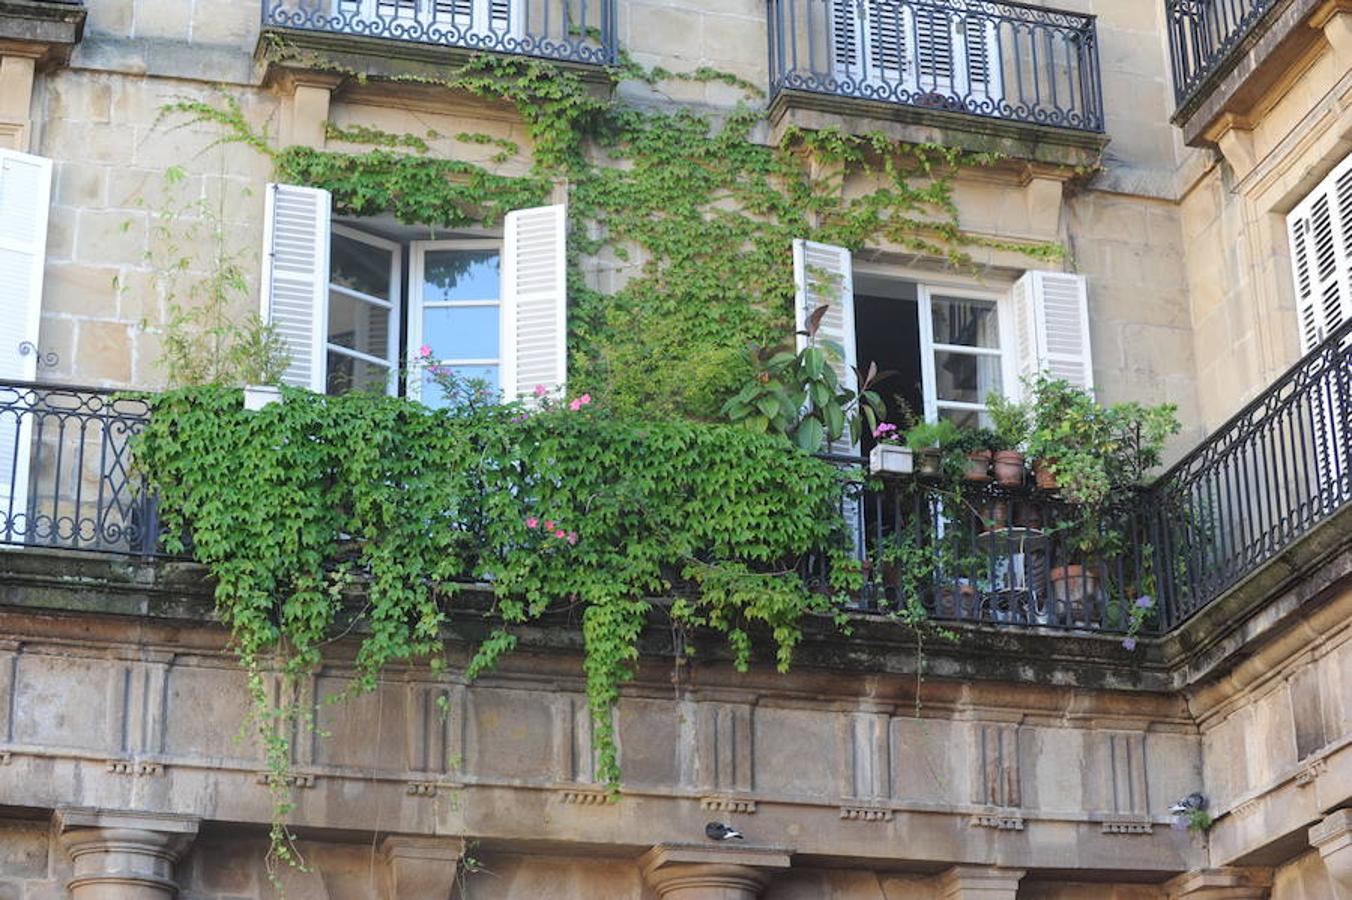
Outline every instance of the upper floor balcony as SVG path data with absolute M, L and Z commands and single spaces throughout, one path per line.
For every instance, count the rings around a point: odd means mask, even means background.
M 1027 136 L 1035 142 L 1058 139 L 1090 145 L 1105 130 L 1095 17 L 1016 3 L 981 0 L 769 0 L 770 80 L 774 103 L 846 109 L 852 114 Z
M 1352 331 L 1350 320 L 1212 436 L 1152 484 L 1117 503 L 1088 536 L 1074 505 L 1023 480 L 1010 487 L 972 481 L 956 499 L 947 483 L 890 477 L 850 488 L 839 499 L 868 578 L 854 600 L 859 610 L 896 609 L 917 597 L 934 619 L 1109 632 L 1167 633 L 1266 570 L 1285 578 L 1330 546 L 1315 533 L 1345 541 L 1352 491 Z M 82 388 L 10 383 L 0 385 L 0 545 L 152 556 L 163 554 L 155 497 L 134 462 L 134 437 L 149 421 L 145 400 Z M 812 555 L 785 561 L 815 584 L 824 574 L 823 558 Z M 919 580 L 902 560 L 917 553 L 944 560 Z M 862 468 L 864 460 L 834 456 L 836 464 Z M 1149 614 L 1141 616 L 1140 599 L 1148 598 Z
M 373 56 L 386 55 L 445 62 L 477 52 L 495 52 L 590 66 L 603 66 L 615 62 L 617 50 L 615 0 L 262 0 L 262 24 L 264 40 L 271 34 L 304 46 L 341 52 L 364 51 Z

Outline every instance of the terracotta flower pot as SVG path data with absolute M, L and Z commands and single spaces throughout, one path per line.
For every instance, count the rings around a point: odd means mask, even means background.
M 1024 459 L 1023 454 L 1017 451 L 1004 450 L 994 453 L 994 472 L 996 480 L 1000 485 L 1007 487 L 1021 487 L 1025 478 Z
M 1100 573 L 1093 567 L 1077 564 L 1063 566 L 1053 567 L 1048 573 L 1051 595 L 1058 609 L 1056 620 L 1069 624 L 1090 624 L 1091 612 L 1097 617 L 1096 611 Z M 1062 619 L 1061 610 L 1068 612 L 1068 618 Z
M 1039 459 L 1034 462 L 1033 467 L 1037 488 L 1047 491 L 1056 491 L 1060 485 L 1052 468 L 1053 460 Z
M 917 452 L 915 456 L 916 470 L 919 475 L 931 477 L 936 477 L 942 474 L 943 469 L 942 462 L 942 457 L 939 451 L 931 449 Z
M 970 451 L 967 456 L 968 460 L 964 474 L 966 480 L 974 482 L 984 482 L 990 480 L 991 452 L 987 450 Z

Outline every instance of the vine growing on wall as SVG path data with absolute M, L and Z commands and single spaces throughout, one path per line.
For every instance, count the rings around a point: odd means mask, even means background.
M 333 150 L 276 146 L 227 94 L 217 104 L 186 99 L 166 106 L 164 114 L 222 125 L 224 137 L 270 156 L 280 181 L 326 188 L 340 216 L 384 215 L 431 228 L 492 227 L 509 210 L 543 204 L 564 183 L 569 199 L 569 388 L 577 395 L 604 397 L 607 410 L 476 406 L 451 413 L 374 395 L 323 397 L 296 391 L 256 414 L 242 411 L 237 391 L 204 387 L 155 397 L 152 424 L 137 444 L 137 459 L 158 485 L 170 534 L 191 534 L 193 554 L 213 571 L 218 607 L 249 672 L 282 816 L 289 749 L 280 720 L 297 712 L 273 707 L 263 674 L 281 657 L 290 676 L 314 670 L 324 643 L 340 625 L 357 635 L 358 687 L 372 687 L 383 665 L 400 660 L 439 659 L 443 628 L 469 582 L 488 585 L 495 627 L 467 669 L 472 678 L 514 647 L 517 627 L 563 607 L 580 611 L 600 778 L 620 783 L 610 710 L 632 668 L 652 597 L 676 595 L 669 612 L 684 627 L 706 627 L 725 634 L 741 667 L 750 659 L 753 627 L 769 630 L 779 667 L 787 668 L 805 616 L 837 613 L 840 594 L 860 587 L 860 568 L 847 557 L 837 506 L 844 475 L 774 437 L 710 423 L 753 373 L 748 345 L 775 345 L 793 330 L 792 239 L 807 238 L 858 249 L 882 242 L 963 266 L 973 246 L 1013 249 L 1039 259 L 1060 255 L 1056 245 L 1003 243 L 967 235 L 958 222 L 951 175 L 995 160 L 939 146 L 902 146 L 882 136 L 790 129 L 770 144 L 763 108 L 744 104 L 718 114 L 631 105 L 548 62 L 480 56 L 442 79 L 412 78 L 514 106 L 527 127 L 529 147 L 490 135 L 459 132 L 451 140 L 493 150 L 487 165 L 433 154 L 436 132 L 413 135 L 328 123 Z M 672 78 L 751 87 L 709 69 L 678 76 L 624 62 L 608 78 L 657 86 Z M 835 559 L 828 591 L 809 590 L 795 569 L 811 552 Z M 285 854 L 284 831 L 274 829 L 274 849 Z

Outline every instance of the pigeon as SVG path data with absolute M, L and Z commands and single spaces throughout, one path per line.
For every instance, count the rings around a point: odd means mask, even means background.
M 1177 802 L 1171 807 L 1170 812 L 1175 815 L 1185 815 L 1196 810 L 1206 810 L 1208 803 L 1207 798 L 1202 794 L 1198 792 L 1194 792 L 1183 798 Z
M 705 828 L 705 836 L 711 840 L 720 842 L 734 839 L 741 840 L 745 837 L 739 832 L 725 824 L 717 822 L 709 822 Z

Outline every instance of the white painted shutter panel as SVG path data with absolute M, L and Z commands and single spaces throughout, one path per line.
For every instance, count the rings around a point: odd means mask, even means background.
M 844 357 L 834 354 L 831 363 L 840 385 L 848 390 L 856 390 L 856 353 L 852 277 L 852 263 L 850 251 L 841 247 L 802 240 L 794 240 L 797 346 L 800 351 L 807 345 L 808 339 L 804 333 L 810 316 L 817 307 L 827 304 L 828 308 L 821 321 L 816 340 L 833 342 L 841 348 Z M 836 453 L 858 454 L 858 447 L 847 434 L 830 444 L 829 450 Z
M 30 381 L 35 380 L 52 169 L 49 159 L 0 149 L 0 381 Z M 28 496 L 32 417 L 21 415 L 27 406 L 22 392 L 0 386 L 0 541 L 16 540 L 31 530 L 28 520 Z
M 1302 353 L 1308 353 L 1352 316 L 1352 156 L 1348 156 L 1289 214 L 1288 219 L 1295 283 L 1299 329 Z
M 266 194 L 261 306 L 261 317 L 272 324 L 287 344 L 290 362 L 282 377 L 283 383 L 324 393 L 326 382 L 326 340 L 331 218 L 331 198 L 329 192 L 321 189 L 280 184 L 268 184 Z
M 1090 344 L 1086 280 L 1082 275 L 1045 271 L 1030 271 L 1017 281 L 1011 292 L 1015 324 L 1015 338 L 1018 369 L 1021 378 L 1040 372 L 1088 390 L 1093 389 L 1093 371 Z
M 954 86 L 953 76 L 956 22 L 948 11 L 923 5 L 915 9 L 917 74 L 918 89 L 923 92 L 952 93 Z
M 566 322 L 567 316 L 566 205 L 511 211 L 505 218 L 505 235 L 503 259 L 502 386 L 505 399 L 512 400 L 522 396 L 532 396 L 538 384 L 554 392 L 566 384 Z
M 1003 99 L 1003 72 L 1000 57 L 1000 46 L 996 20 L 977 17 L 970 17 L 959 21 L 957 38 L 962 50 L 961 57 L 963 64 L 959 70 L 961 99 L 977 101 L 977 111 L 994 111 L 994 107 L 981 101 L 999 101 Z

